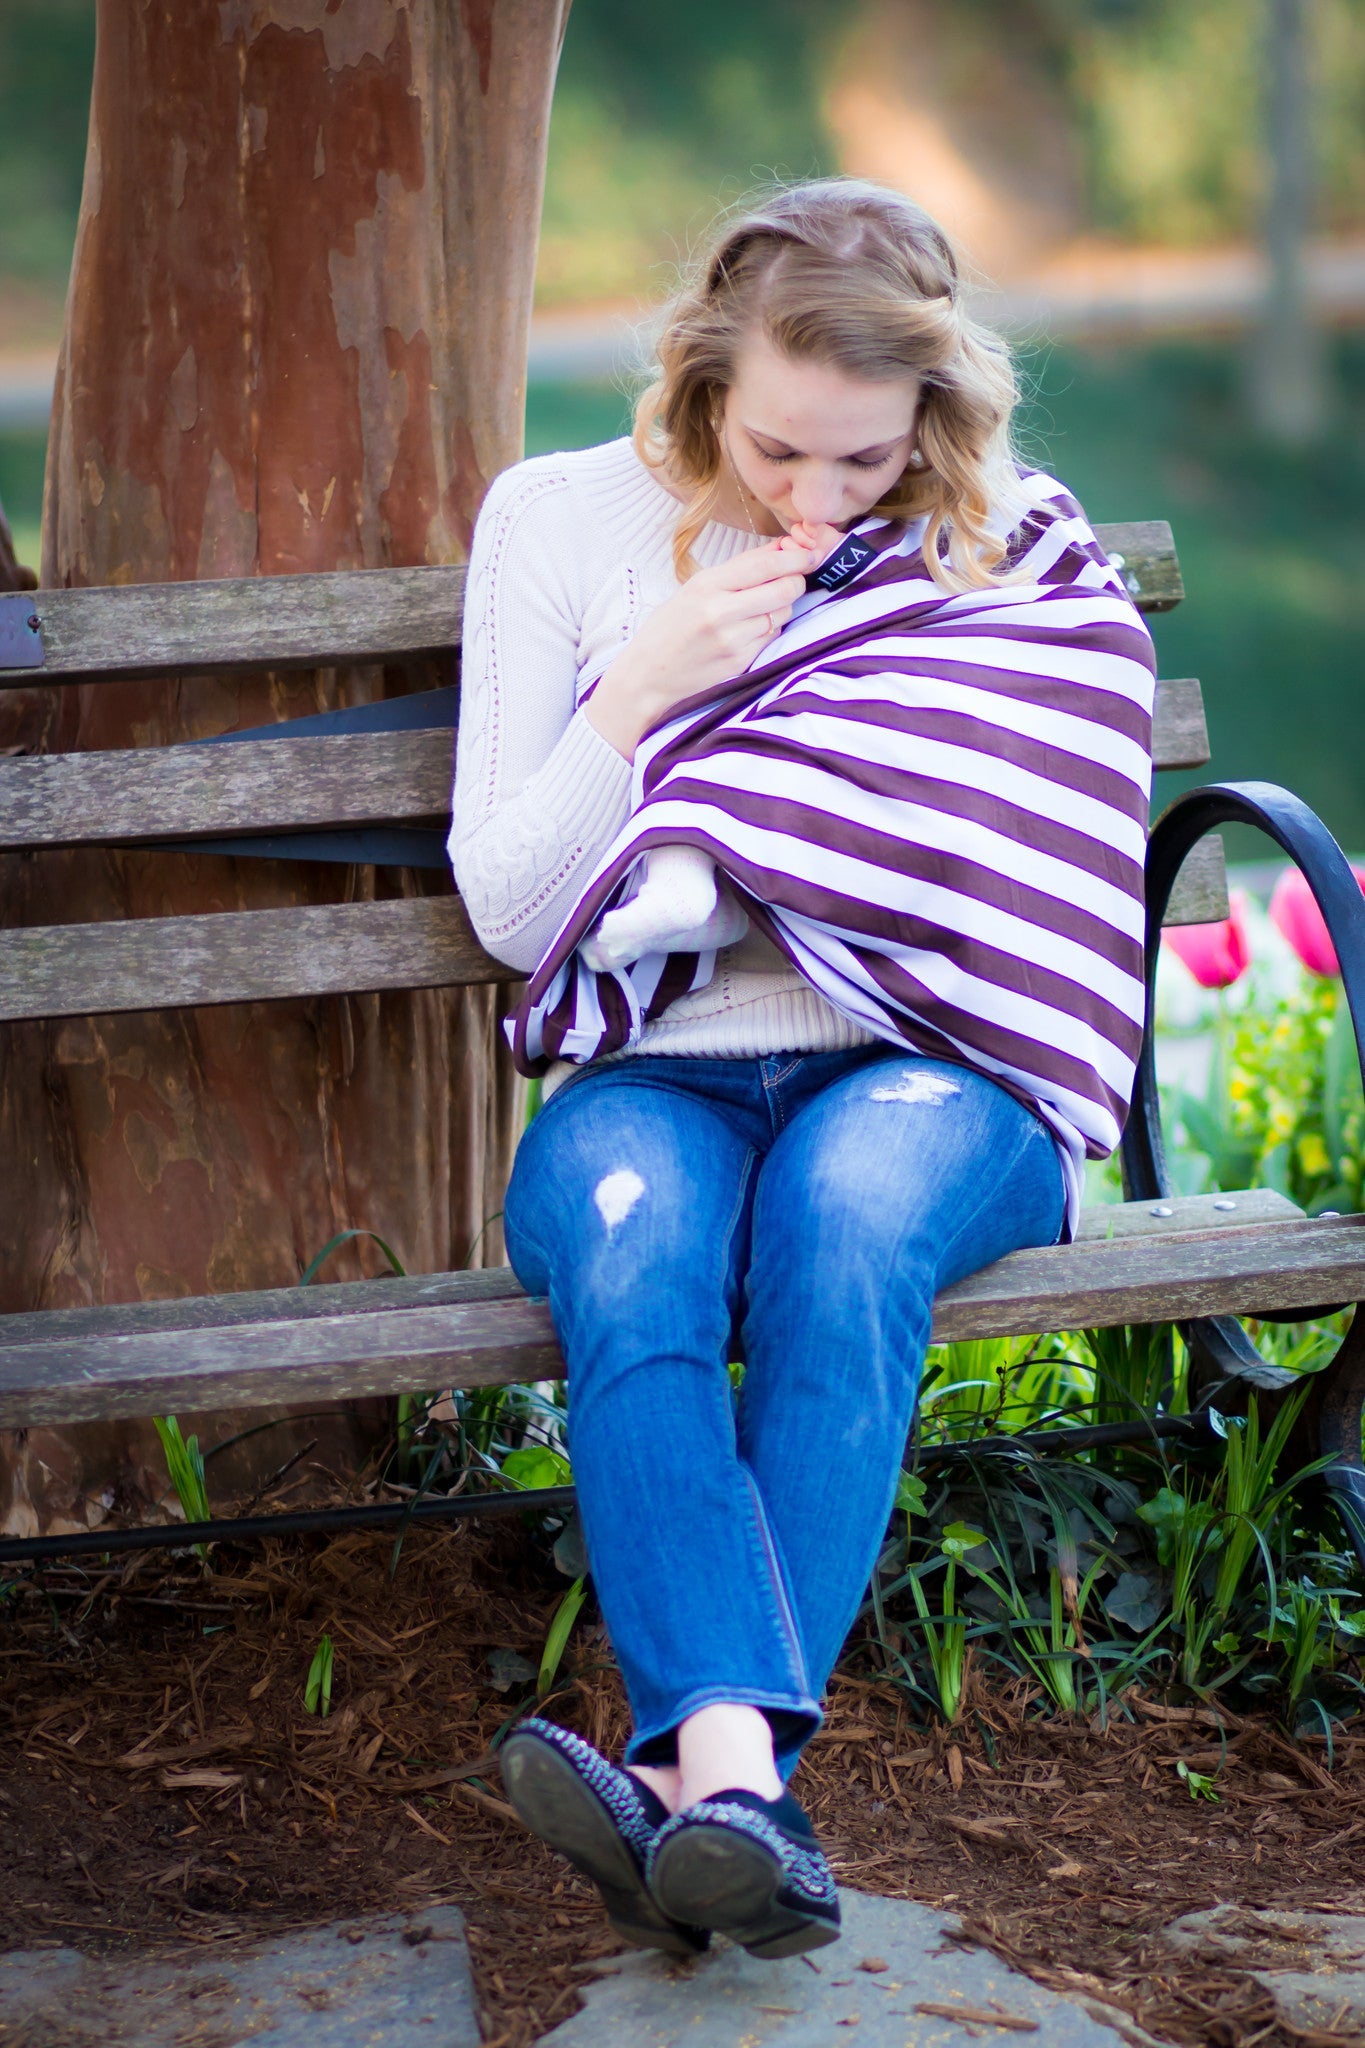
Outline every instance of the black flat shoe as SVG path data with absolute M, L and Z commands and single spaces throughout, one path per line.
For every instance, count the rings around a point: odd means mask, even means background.
M 647 1865 L 648 1883 L 659 1911 L 671 1918 L 720 1932 L 758 1958 L 779 1959 L 804 1953 L 839 1939 L 840 1911 L 833 1876 L 804 1813 L 789 1792 L 772 1802 L 744 1790 L 729 1790 L 697 1804 L 668 1820 L 655 1834 Z
M 709 1931 L 670 1919 L 653 1901 L 645 1879 L 646 1860 L 658 1828 L 670 1818 L 667 1809 L 644 1783 L 610 1763 L 579 1736 L 537 1717 L 520 1725 L 501 1746 L 502 1780 L 518 1816 L 543 1840 L 561 1853 L 598 1887 L 613 1927 L 630 1943 L 680 1956 L 694 1956 L 708 1947 Z

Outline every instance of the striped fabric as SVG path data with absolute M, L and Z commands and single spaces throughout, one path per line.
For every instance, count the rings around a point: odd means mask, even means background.
M 604 911 L 628 896 L 641 855 L 654 845 L 688 843 L 709 851 L 755 922 L 834 1007 L 888 1043 L 970 1066 L 1001 1082 L 1042 1116 L 1057 1136 L 1075 1217 L 1084 1157 L 1105 1157 L 1119 1142 L 1143 1026 L 1143 887 L 1154 666 L 1150 636 L 1074 500 L 1051 477 L 1023 477 L 1028 507 L 1009 539 L 1017 580 L 984 592 L 948 596 L 928 576 L 919 547 L 923 524 L 868 520 L 855 531 L 870 545 L 855 575 L 831 592 L 809 583 L 788 626 L 738 681 L 696 696 L 637 750 L 631 818 L 594 872 L 530 983 L 508 1029 L 519 1070 L 534 1075 L 556 1058 L 580 1062 L 631 1046 L 645 1023 L 714 974 L 715 955 L 650 955 L 617 972 L 592 973 L 576 950 Z

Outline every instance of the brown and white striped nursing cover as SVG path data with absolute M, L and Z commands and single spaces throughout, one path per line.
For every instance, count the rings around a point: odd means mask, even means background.
M 1058 1136 L 1074 1209 L 1082 1161 L 1115 1148 L 1128 1106 L 1143 1024 L 1143 883 L 1155 659 L 1147 630 L 1075 501 L 1050 477 L 1022 478 L 1029 508 L 1011 535 L 1010 558 L 1021 576 L 1002 587 L 949 596 L 929 578 L 919 546 L 924 524 L 870 520 L 856 530 L 857 571 L 831 591 L 810 583 L 786 628 L 738 680 L 692 698 L 636 752 L 632 816 L 594 872 L 528 986 L 509 1029 L 518 1068 L 533 1075 L 557 1058 L 580 1062 L 625 1048 L 680 995 L 707 984 L 716 955 L 650 955 L 617 972 L 592 972 L 576 949 L 604 912 L 629 895 L 641 855 L 658 844 L 702 846 L 728 878 L 752 920 L 835 1008 L 884 1041 L 981 1070 L 1035 1108 Z

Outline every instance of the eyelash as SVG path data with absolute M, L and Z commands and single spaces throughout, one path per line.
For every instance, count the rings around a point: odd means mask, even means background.
M 894 458 L 893 454 L 874 461 L 867 461 L 854 457 L 844 458 L 852 466 L 867 472 L 885 467 Z M 794 454 L 774 455 L 760 448 L 756 448 L 759 455 L 766 461 L 775 465 L 785 464 L 795 459 Z

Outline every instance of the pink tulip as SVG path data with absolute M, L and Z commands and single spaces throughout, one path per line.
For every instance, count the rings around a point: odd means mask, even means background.
M 1175 952 L 1203 988 L 1226 988 L 1237 981 L 1249 966 L 1251 957 L 1245 919 L 1247 900 L 1245 892 L 1235 889 L 1229 896 L 1230 916 L 1221 922 L 1167 928 L 1163 933 L 1163 942 Z
M 1337 976 L 1340 971 L 1338 958 L 1321 912 L 1303 875 L 1296 867 L 1290 867 L 1281 874 L 1270 899 L 1269 914 L 1271 920 L 1309 971 L 1323 977 Z M 1358 883 L 1365 891 L 1365 869 L 1352 869 Z

